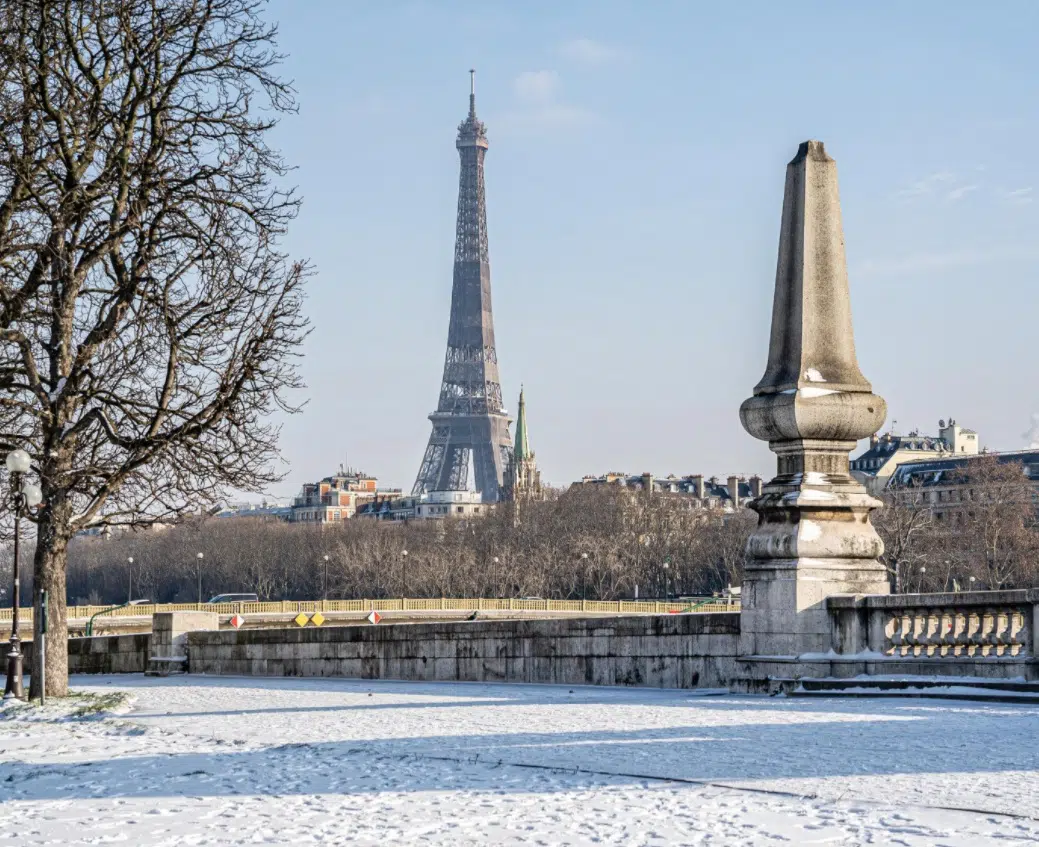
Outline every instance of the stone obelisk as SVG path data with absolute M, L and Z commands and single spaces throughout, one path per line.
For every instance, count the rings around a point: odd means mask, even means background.
M 886 416 L 886 405 L 860 372 L 855 351 L 835 161 L 828 156 L 821 141 L 805 141 L 787 167 L 768 362 L 764 376 L 739 411 L 744 428 L 754 437 L 767 441 L 778 459 L 778 474 L 751 505 L 760 520 L 747 545 L 748 558 L 742 587 L 741 652 L 743 656 L 796 656 L 827 651 L 830 645 L 830 623 L 824 600 L 830 595 L 854 593 L 888 594 L 886 571 L 878 559 L 884 547 L 868 516 L 882 504 L 849 475 L 849 453 L 858 441 L 878 431 Z

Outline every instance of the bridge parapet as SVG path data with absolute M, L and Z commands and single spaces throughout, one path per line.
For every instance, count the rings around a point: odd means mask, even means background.
M 831 617 L 834 652 L 841 655 L 874 654 L 879 658 L 898 659 L 958 659 L 981 660 L 990 659 L 1025 660 L 1039 656 L 1039 589 L 872 596 L 848 595 L 827 597 L 827 608 Z

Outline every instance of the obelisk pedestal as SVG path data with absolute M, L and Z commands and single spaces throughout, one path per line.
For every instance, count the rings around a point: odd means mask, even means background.
M 858 440 L 877 432 L 886 417 L 886 405 L 861 373 L 856 360 L 835 163 L 817 140 L 803 143 L 787 170 L 768 362 L 765 374 L 739 412 L 744 428 L 754 437 L 767 441 L 778 459 L 778 474 L 750 505 L 759 515 L 759 525 L 748 541 L 748 557 L 742 589 L 741 656 L 818 658 L 831 648 L 830 623 L 824 600 L 832 594 L 887 594 L 889 589 L 885 568 L 878 560 L 884 545 L 869 521 L 870 512 L 881 505 L 850 474 L 848 456 Z

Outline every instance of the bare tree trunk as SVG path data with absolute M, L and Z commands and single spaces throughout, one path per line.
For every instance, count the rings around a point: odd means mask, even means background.
M 33 623 L 33 670 L 42 667 L 43 625 L 40 590 L 46 590 L 48 594 L 48 624 L 46 636 L 46 694 L 53 697 L 66 696 L 68 692 L 68 641 L 66 595 L 66 565 L 69 536 L 59 528 L 68 525 L 68 515 L 55 517 L 54 511 L 70 511 L 68 501 L 62 501 L 42 515 L 38 521 L 37 544 L 34 560 Z M 39 698 L 43 689 L 39 673 L 31 674 L 29 699 Z

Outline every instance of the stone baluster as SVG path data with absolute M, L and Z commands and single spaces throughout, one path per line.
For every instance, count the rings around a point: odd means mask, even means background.
M 969 615 L 961 611 L 954 611 L 954 616 L 952 638 L 953 648 L 952 655 L 957 657 L 966 656 L 968 652 L 968 623 Z
M 1027 645 L 1030 640 L 1030 634 L 1026 619 L 1026 615 L 1020 609 L 1016 609 L 1011 612 L 1009 624 L 1009 633 L 1008 642 L 1010 655 L 1019 656 L 1027 649 Z
M 981 613 L 982 623 L 981 627 L 982 645 L 981 652 L 983 656 L 987 656 L 996 655 L 996 649 L 998 645 L 998 640 L 996 616 L 993 609 L 984 609 Z
M 1007 609 L 999 610 L 993 610 L 994 623 L 993 630 L 993 642 L 995 655 L 1000 656 L 1007 655 L 1009 651 L 1010 641 L 1010 615 Z
M 926 655 L 927 633 L 927 618 L 926 613 L 922 613 L 919 610 L 912 612 L 912 630 L 910 639 L 911 651 L 910 655 L 917 657 L 922 655 Z
M 886 629 L 889 633 L 888 640 L 891 648 L 886 651 L 889 655 L 901 656 L 905 655 L 909 648 L 909 640 L 908 636 L 911 631 L 911 618 L 903 612 L 896 612 L 889 621 Z
M 967 654 L 972 657 L 983 654 L 983 633 L 982 631 L 983 623 L 982 615 L 976 610 L 972 610 L 968 613 L 967 636 Z
M 924 654 L 929 657 L 934 656 L 940 657 L 941 653 L 941 625 L 940 612 L 937 610 L 929 610 L 924 612 L 926 623 L 926 633 Z
M 953 609 L 941 609 L 938 614 L 938 631 L 937 646 L 935 654 L 941 657 L 949 656 L 954 654 L 955 646 L 954 620 L 955 614 Z

